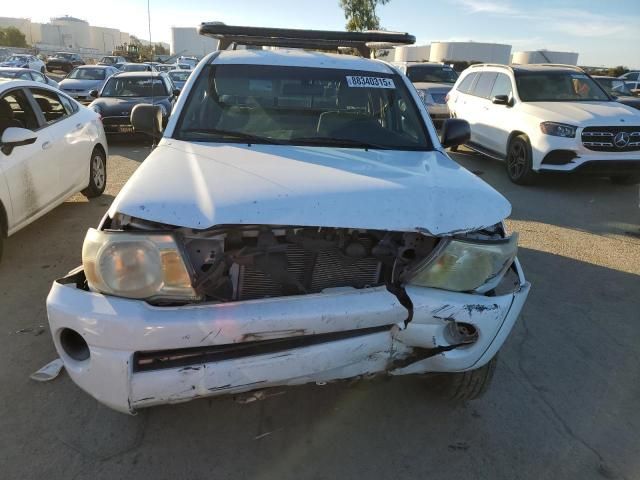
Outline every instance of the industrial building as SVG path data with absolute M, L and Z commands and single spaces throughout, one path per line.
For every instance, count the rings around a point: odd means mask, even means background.
M 36 23 L 24 18 L 0 17 L 0 27 L 6 28 L 12 26 L 21 31 L 25 36 L 27 43 L 44 52 L 48 52 L 60 50 L 68 50 L 88 56 L 98 56 L 111 53 L 118 46 L 130 43 L 130 34 L 115 28 L 93 26 L 84 20 L 69 16 L 55 17 L 48 23 Z M 168 44 L 162 44 L 169 48 Z
M 431 42 L 429 61 L 434 62 L 441 62 L 445 61 L 454 62 L 475 62 L 490 63 L 509 64 L 512 45 L 489 43 L 463 42 Z
M 195 56 L 201 58 L 213 51 L 217 50 L 218 46 L 218 40 L 208 37 L 199 35 L 197 29 L 193 27 L 171 27 L 171 32 L 170 53 L 173 55 Z
M 408 46 L 395 47 L 394 51 L 394 56 L 388 60 L 390 61 L 401 62 L 425 62 L 430 60 L 430 45 L 412 45 Z
M 523 65 L 530 64 L 535 64 L 552 63 L 570 65 L 577 65 L 578 61 L 578 53 L 574 52 L 553 51 L 543 50 L 538 50 L 534 51 L 526 51 L 514 52 L 510 63 Z

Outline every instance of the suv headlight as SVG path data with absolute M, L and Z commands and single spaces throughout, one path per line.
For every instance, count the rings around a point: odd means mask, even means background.
M 410 284 L 422 286 L 462 292 L 469 291 L 485 292 L 497 286 L 504 274 L 511 265 L 517 254 L 517 246 L 518 236 L 515 232 L 511 237 L 499 240 L 488 240 L 478 241 L 454 239 L 442 242 L 432 256 L 404 272 L 402 280 Z
M 198 296 L 192 286 L 191 279 L 183 256 L 178 247 L 172 234 L 168 233 L 140 233 L 112 232 L 89 229 L 85 238 L 82 251 L 82 260 L 86 279 L 91 290 L 122 297 L 141 299 L 153 299 L 196 300 Z
M 560 123 L 552 122 L 540 122 L 540 128 L 543 133 L 548 135 L 571 138 L 575 137 L 577 127 L 570 125 Z

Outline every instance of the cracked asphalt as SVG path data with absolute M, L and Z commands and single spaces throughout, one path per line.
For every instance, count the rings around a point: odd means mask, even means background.
M 614 186 L 605 179 L 560 177 L 546 178 L 533 188 L 510 185 L 500 163 L 468 153 L 454 155 L 459 162 L 503 193 L 514 204 L 508 227 L 520 233 L 520 260 L 533 287 L 521 318 L 502 351 L 492 387 L 483 398 L 465 405 L 449 404 L 430 391 L 423 378 L 399 378 L 281 389 L 262 401 L 242 405 L 227 397 L 143 410 L 135 418 L 113 412 L 79 390 L 64 373 L 55 381 L 40 384 L 29 380 L 28 375 L 56 357 L 46 322 L 45 301 L 51 282 L 79 264 L 82 240 L 86 229 L 97 224 L 119 189 L 148 153 L 144 144 L 120 141 L 110 146 L 108 189 L 103 197 L 89 201 L 78 195 L 9 239 L 0 269 L 0 379 L 0 477 L 4 479 L 103 479 L 126 478 L 182 479 L 418 478 L 449 479 L 640 479 L 640 343 L 640 218 L 638 186 Z

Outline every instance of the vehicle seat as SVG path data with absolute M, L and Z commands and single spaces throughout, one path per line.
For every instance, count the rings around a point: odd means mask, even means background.
M 15 117 L 13 111 L 10 106 L 8 102 L 4 99 L 0 99 L 0 137 L 7 128 L 15 127 L 20 128 L 24 128 L 24 126 L 20 120 Z
M 336 99 L 337 110 L 323 112 L 320 116 L 317 126 L 317 131 L 320 136 L 328 136 L 355 122 L 360 122 L 372 119 L 368 113 L 369 99 L 367 88 L 348 87 L 347 82 L 342 82 L 339 87 Z

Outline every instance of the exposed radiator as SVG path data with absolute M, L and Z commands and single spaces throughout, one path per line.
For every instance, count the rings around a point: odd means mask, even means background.
M 328 288 L 350 286 L 361 288 L 380 284 L 381 270 L 381 261 L 371 257 L 359 259 L 346 257 L 339 249 L 324 250 L 316 253 L 305 250 L 297 245 L 289 244 L 285 253 L 288 271 L 290 276 L 295 279 L 304 290 L 298 291 L 290 285 L 286 286 L 276 281 L 267 273 L 263 272 L 252 266 L 240 266 L 238 279 L 237 300 L 244 300 L 268 297 L 275 297 L 300 293 L 317 293 Z

